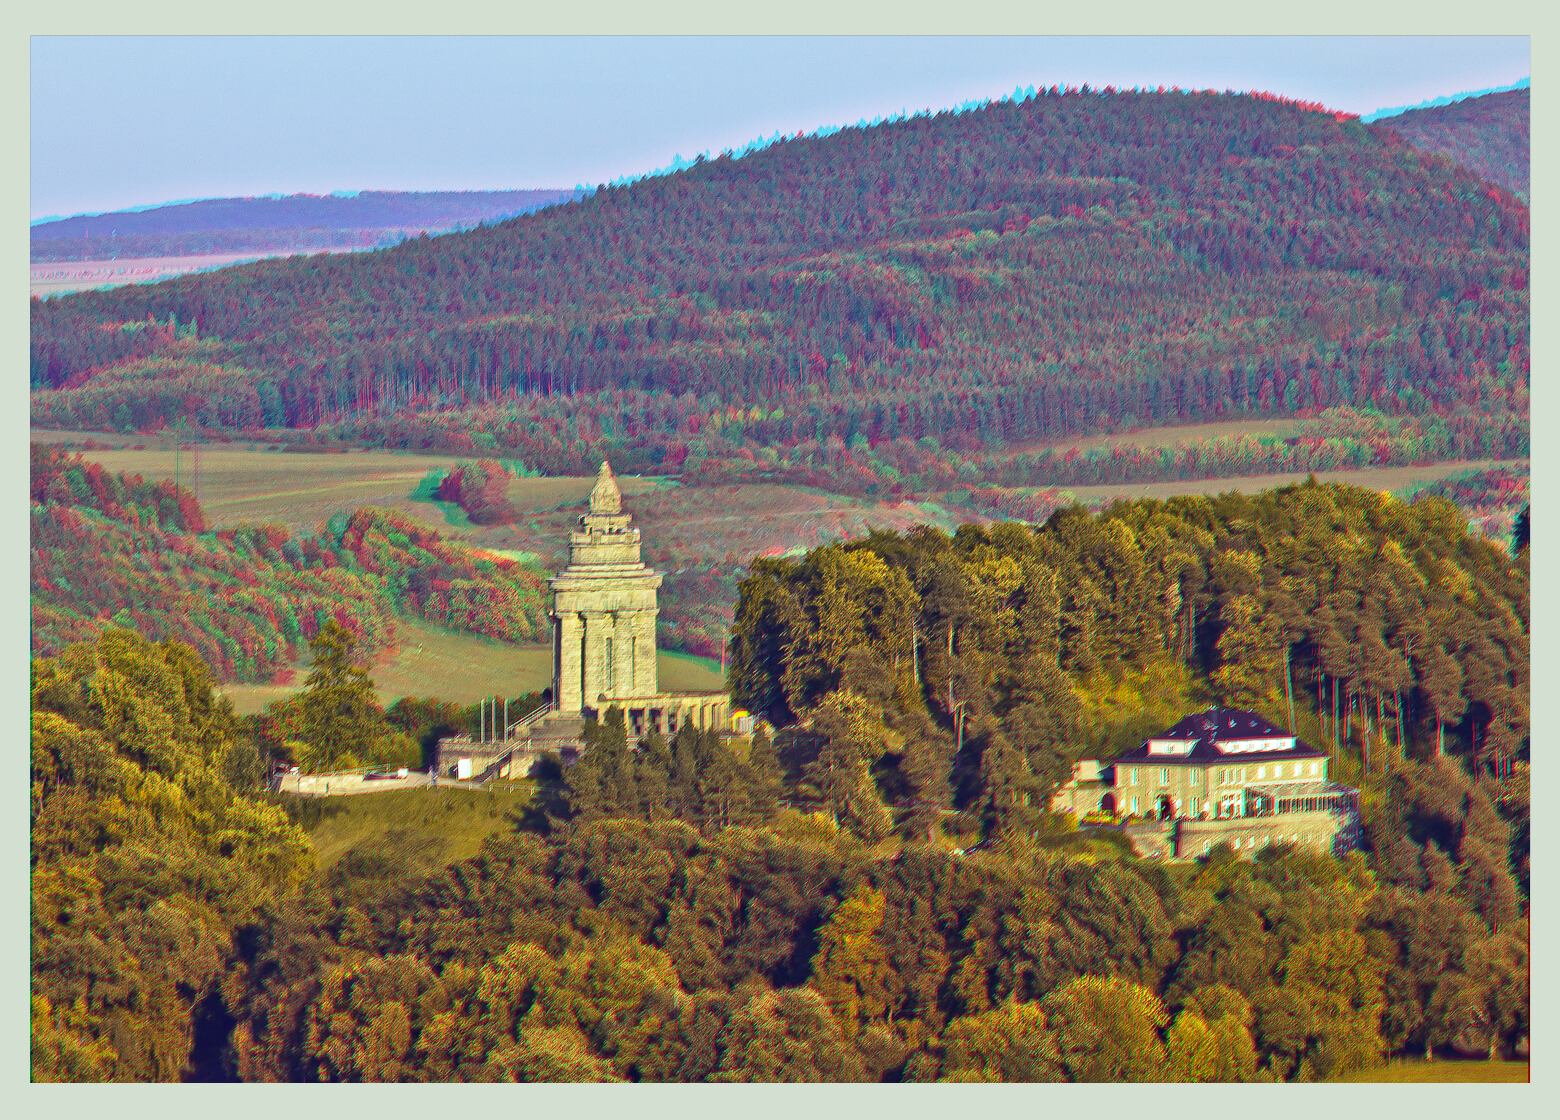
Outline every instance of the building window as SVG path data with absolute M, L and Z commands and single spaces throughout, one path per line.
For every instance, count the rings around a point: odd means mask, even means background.
M 1318 765 L 1315 761 L 1310 764 L 1310 771 L 1311 775 L 1315 776 L 1318 772 Z
M 1199 772 L 1192 770 L 1189 775 L 1189 783 L 1193 788 L 1199 785 Z
M 1162 767 L 1159 772 L 1159 784 L 1163 786 L 1168 784 L 1168 770 Z
M 1265 775 L 1265 767 L 1260 767 L 1260 765 L 1257 769 L 1256 778 L 1261 781 Z
M 1128 781 L 1130 785 L 1136 785 L 1138 781 L 1138 772 L 1136 768 L 1130 768 L 1128 772 Z M 1134 812 L 1136 803 L 1134 800 Z
M 1130 800 L 1130 813 L 1133 815 L 1137 815 L 1139 810 L 1139 802 L 1137 797 L 1132 797 Z

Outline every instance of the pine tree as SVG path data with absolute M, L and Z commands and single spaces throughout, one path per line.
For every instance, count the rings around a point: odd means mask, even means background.
M 699 786 L 699 776 L 703 768 L 703 736 L 693 724 L 684 721 L 674 738 L 672 746 L 672 765 L 670 773 L 671 798 L 675 813 L 682 819 L 692 822 L 700 819 L 702 808 Z
M 1032 832 L 1040 807 L 1036 803 L 1039 787 L 1023 752 L 1015 747 L 1001 731 L 992 732 L 982 756 L 981 770 L 984 792 L 983 814 L 989 834 L 1007 837 L 1026 835 Z
M 698 784 L 701 809 L 701 824 L 706 828 L 718 831 L 731 825 L 748 823 L 751 817 L 746 784 L 743 779 L 742 765 L 733 752 L 717 740 L 708 753 L 708 760 L 698 777 Z
M 318 630 L 310 642 L 313 666 L 298 700 L 301 717 L 303 741 L 310 747 L 309 762 L 314 769 L 329 769 L 347 766 L 369 759 L 388 732 L 368 669 L 356 660 L 357 638 L 333 618 Z
M 925 733 L 913 736 L 907 741 L 901 767 L 912 787 L 911 806 L 903 824 L 909 834 L 932 841 L 944 810 L 948 808 L 952 800 L 950 781 L 953 747 L 951 740 L 927 727 Z
M 634 760 L 640 815 L 651 821 L 667 815 L 670 810 L 670 777 L 673 761 L 665 740 L 657 730 L 652 729 L 642 742 Z
M 568 773 L 570 807 L 574 816 L 587 820 L 639 813 L 640 803 L 634 772 L 634 761 L 628 749 L 625 724 L 622 709 L 614 704 L 607 711 L 603 721 L 588 720 L 582 732 L 583 754 Z
M 1461 718 L 1467 703 L 1463 690 L 1463 672 L 1456 659 L 1447 652 L 1439 642 L 1431 642 L 1426 649 L 1420 683 L 1435 713 L 1437 726 L 1436 753 L 1438 757 L 1444 754 L 1444 728 L 1447 723 L 1454 723 Z
M 783 777 L 773 742 L 766 728 L 761 724 L 755 727 L 750 741 L 744 774 L 747 785 L 747 798 L 754 818 L 761 822 L 772 820 L 778 811 L 780 798 L 784 790 Z

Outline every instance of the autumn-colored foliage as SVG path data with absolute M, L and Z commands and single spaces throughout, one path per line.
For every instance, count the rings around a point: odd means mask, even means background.
M 514 522 L 517 512 L 505 496 L 505 487 L 510 476 L 499 463 L 489 460 L 457 466 L 440 481 L 434 495 L 437 499 L 457 503 L 473 524 L 486 525 Z
M 36 653 L 54 653 L 114 622 L 156 639 L 176 639 L 192 646 L 223 680 L 265 680 L 295 661 L 319 626 L 333 618 L 357 636 L 371 654 L 392 644 L 397 611 L 458 630 L 514 641 L 538 641 L 545 633 L 544 580 L 536 569 L 462 546 L 396 512 L 366 509 L 333 519 L 321 534 L 299 538 L 278 526 L 242 526 L 209 533 L 193 496 L 185 489 L 113 474 L 57 449 L 34 445 L 32 472 L 32 646 Z

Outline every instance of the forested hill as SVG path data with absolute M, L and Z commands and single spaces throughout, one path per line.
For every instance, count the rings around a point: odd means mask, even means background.
M 1446 155 L 1491 181 L 1527 196 L 1529 192 L 1530 154 L 1530 90 L 1522 89 L 1489 94 L 1441 106 L 1410 110 L 1379 121 L 1375 127 L 1390 129 L 1421 149 Z
M 1350 406 L 1474 418 L 1527 413 L 1528 207 L 1517 197 L 1404 142 L 1393 130 L 1264 95 L 1049 90 L 1020 101 L 787 140 L 738 160 L 724 157 L 501 224 L 349 258 L 273 260 L 147 286 L 32 302 L 32 386 L 39 421 L 73 427 L 145 396 L 140 375 L 120 379 L 115 365 L 162 357 L 171 383 L 181 362 L 223 365 L 233 393 L 268 400 L 267 424 L 344 424 L 352 436 L 387 443 L 429 442 L 430 409 L 459 409 L 502 450 L 542 434 L 556 470 L 602 450 L 637 469 L 680 464 L 690 441 L 725 440 L 752 458 L 763 449 L 936 439 L 973 445 L 1083 431 Z M 117 423 L 155 424 L 172 417 L 126 413 Z

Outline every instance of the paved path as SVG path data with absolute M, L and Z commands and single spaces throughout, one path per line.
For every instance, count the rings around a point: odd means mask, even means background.
M 432 784 L 427 772 L 413 771 L 404 778 L 388 778 L 368 779 L 358 773 L 308 775 L 288 774 L 281 777 L 273 787 L 276 791 L 316 797 L 360 795 L 411 789 L 438 788 L 454 788 L 481 791 L 487 787 L 474 781 L 442 777 Z

